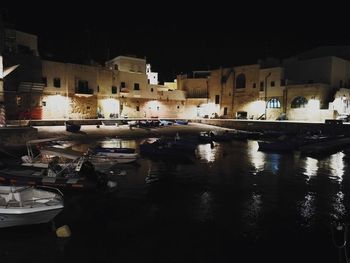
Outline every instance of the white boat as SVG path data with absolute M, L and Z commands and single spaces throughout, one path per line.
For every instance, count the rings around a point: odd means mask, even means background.
M 54 147 L 42 147 L 38 155 L 34 157 L 34 155 L 28 149 L 28 155 L 22 156 L 22 166 L 28 166 L 42 168 L 47 169 L 50 163 L 54 157 L 58 159 L 58 163 L 61 167 L 70 166 L 75 166 L 79 164 L 79 160 L 83 159 L 92 163 L 94 167 L 97 171 L 104 172 L 113 167 L 114 165 L 122 163 L 129 163 L 135 161 L 138 157 L 137 153 L 132 156 L 128 154 L 121 154 L 118 156 L 109 156 L 102 154 L 85 154 L 82 152 L 75 151 L 71 149 L 65 149 Z
M 105 162 L 111 161 L 115 161 L 117 163 L 130 163 L 136 161 L 138 158 L 138 153 L 127 153 L 109 152 L 99 152 L 95 154 L 90 156 L 90 161 L 91 159 L 92 163 L 102 160 Z
M 64 206 L 62 193 L 55 189 L 58 193 L 26 186 L 17 187 L 11 186 L 0 186 L 0 228 L 23 225 L 46 223 L 50 221 L 63 210 Z

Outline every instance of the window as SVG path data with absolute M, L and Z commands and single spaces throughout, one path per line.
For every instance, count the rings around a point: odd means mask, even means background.
M 270 84 L 271 87 L 274 87 L 275 85 L 275 81 L 271 81 Z
M 260 83 L 260 91 L 264 91 L 264 83 L 262 80 Z
M 87 110 L 90 110 L 90 106 L 87 106 Z
M 224 115 L 227 115 L 227 107 L 224 107 Z
M 219 104 L 220 102 L 220 97 L 221 96 L 217 95 L 215 97 L 215 104 Z
M 140 110 L 139 106 L 136 106 L 136 111 L 140 111 Z
M 59 88 L 61 87 L 60 78 L 55 78 L 54 77 L 53 82 L 54 87 Z
M 118 65 L 116 63 L 114 66 L 115 71 L 116 70 L 118 70 Z
M 253 83 L 253 87 L 255 90 L 256 86 L 256 83 Z
M 179 107 L 181 106 L 177 106 L 177 109 L 181 108 Z
M 278 99 L 274 98 L 272 99 L 270 99 L 267 104 L 267 108 L 280 108 L 281 106 L 280 101 Z
M 100 89 L 98 84 L 97 88 L 97 92 L 100 92 Z
M 125 82 L 121 82 L 121 88 L 125 88 L 126 86 Z
M 291 108 L 305 108 L 308 102 L 307 101 L 304 97 L 298 97 L 294 98 L 291 104 Z
M 244 74 L 242 73 L 238 75 L 236 79 L 236 88 L 238 89 L 245 88 L 246 86 L 246 79 Z
M 151 88 L 151 92 L 153 92 L 153 88 Z
M 134 90 L 140 90 L 140 86 L 139 83 L 134 83 Z
M 88 89 L 88 81 L 84 80 L 78 80 L 78 89 L 82 89 L 83 90 Z
M 112 93 L 112 94 L 116 94 L 117 92 L 117 88 L 114 86 L 112 86 L 112 91 L 111 89 Z
M 44 106 L 46 106 L 46 101 L 42 101 L 42 106 L 46 107 Z
M 42 81 L 44 85 L 44 87 L 47 87 L 47 77 L 42 77 Z

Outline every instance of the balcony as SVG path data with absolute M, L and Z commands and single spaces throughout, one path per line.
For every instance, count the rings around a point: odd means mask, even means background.
M 75 90 L 75 95 L 78 96 L 90 97 L 91 96 L 94 94 L 94 90 L 88 87 L 76 87 Z
M 191 91 L 187 92 L 187 98 L 192 99 L 206 99 L 208 98 L 208 94 L 207 91 Z

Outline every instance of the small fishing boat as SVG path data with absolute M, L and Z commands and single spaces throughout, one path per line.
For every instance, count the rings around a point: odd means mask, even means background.
M 63 197 L 62 193 L 57 189 L 50 189 L 57 191 L 55 192 L 49 191 L 32 187 L 24 186 L 17 187 L 13 186 L 0 186 L 0 228 L 24 225 L 46 223 L 53 220 L 64 208 Z

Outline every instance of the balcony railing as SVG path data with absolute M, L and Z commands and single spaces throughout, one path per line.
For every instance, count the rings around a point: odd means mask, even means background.
M 75 93 L 78 94 L 93 94 L 94 92 L 94 90 L 90 88 L 86 87 L 76 87 L 75 89 Z
M 191 92 L 187 92 L 187 98 L 208 98 L 208 93 L 205 91 L 189 91 Z

